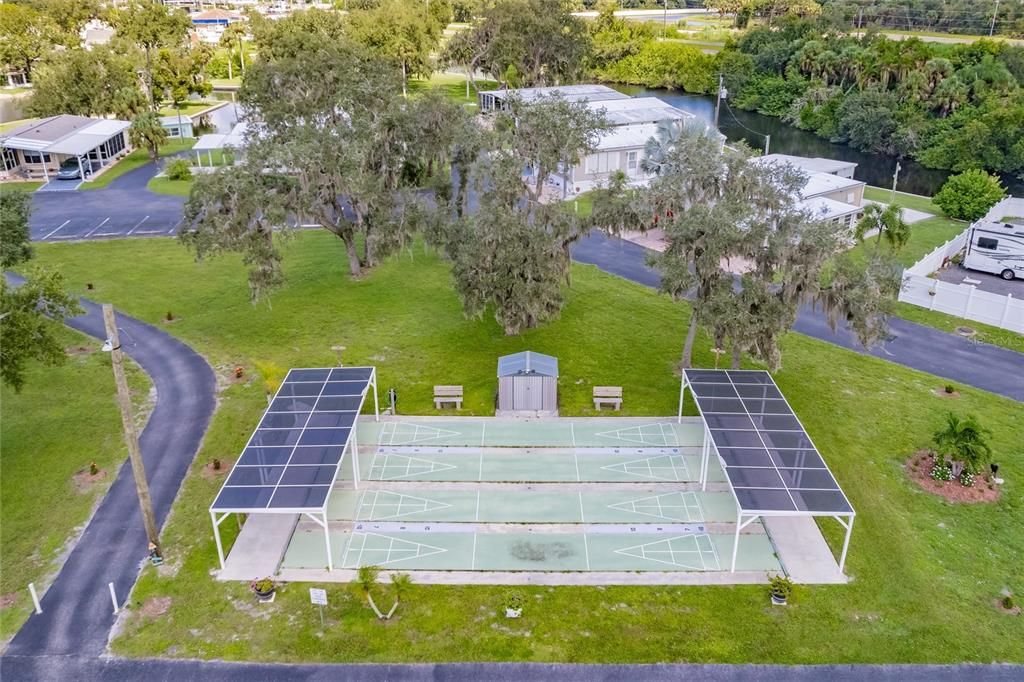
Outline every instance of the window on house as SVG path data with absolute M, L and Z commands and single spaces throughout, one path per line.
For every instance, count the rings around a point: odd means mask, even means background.
M 977 247 L 984 249 L 996 249 L 998 245 L 998 240 L 993 238 L 979 237 L 977 243 Z
M 632 151 L 627 153 L 627 169 L 630 174 L 635 174 L 637 170 L 638 160 L 638 152 Z
M 3 149 L 5 169 L 12 169 L 16 168 L 20 165 L 17 160 L 14 150 L 8 149 Z
M 846 203 L 853 204 L 855 203 L 855 192 L 849 192 L 847 195 L 847 199 Z
M 30 151 L 23 151 L 24 162 L 30 164 L 35 164 L 50 163 L 50 155 L 48 154 Z

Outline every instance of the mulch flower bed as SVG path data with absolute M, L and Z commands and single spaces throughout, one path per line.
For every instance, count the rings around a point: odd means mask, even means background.
M 914 454 L 905 464 L 905 469 L 909 477 L 920 487 L 928 492 L 942 497 L 951 503 L 988 503 L 999 499 L 1001 493 L 1000 487 L 991 482 L 988 476 L 979 475 L 975 477 L 974 485 L 969 487 L 961 485 L 958 481 L 941 481 L 931 478 L 931 472 L 935 463 L 935 458 L 933 453 L 925 449 Z

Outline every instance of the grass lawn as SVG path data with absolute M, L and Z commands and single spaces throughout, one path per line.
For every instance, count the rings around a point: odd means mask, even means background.
M 0 183 L 0 193 L 8 191 L 18 191 L 33 192 L 43 185 L 44 181 L 14 181 Z
M 377 622 L 352 585 L 329 586 L 328 627 L 322 631 L 304 585 L 284 586 L 274 606 L 255 608 L 245 585 L 216 583 L 209 574 L 217 559 L 206 510 L 221 482 L 198 474 L 213 457 L 237 457 L 266 404 L 258 381 L 232 383 L 220 395 L 220 406 L 164 532 L 168 563 L 163 570 L 147 567 L 132 596 L 124 629 L 112 648 L 119 655 L 298 661 L 346 661 L 787 662 L 1023 661 L 1022 621 L 997 611 L 993 604 L 1004 587 L 1024 595 L 1020 556 L 1024 557 L 1021 404 L 966 387 L 954 401 L 933 394 L 945 381 L 801 336 L 787 336 L 777 380 L 859 511 L 847 567 L 854 580 L 847 586 L 800 587 L 789 609 L 771 608 L 764 586 L 692 587 L 522 588 L 528 602 L 523 619 L 509 622 L 498 614 L 503 587 L 414 586 L 388 624 Z M 506 338 L 492 319 L 465 320 L 444 263 L 420 245 L 353 282 L 344 274 L 342 242 L 323 231 L 301 233 L 284 246 L 287 284 L 268 304 L 251 305 L 240 258 L 232 256 L 197 264 L 181 246 L 164 239 L 38 245 L 38 261 L 59 266 L 77 291 L 92 280 L 104 299 L 154 324 L 171 308 L 180 319 L 169 328 L 223 369 L 269 359 L 284 367 L 334 364 L 333 344 L 347 345 L 346 362 L 377 364 L 382 390 L 395 386 L 407 414 L 432 413 L 432 385 L 455 382 L 465 385 L 465 414 L 488 414 L 493 407 L 494 367 L 498 355 L 528 348 L 560 357 L 562 414 L 591 415 L 590 386 L 613 383 L 625 387 L 624 415 L 672 415 L 679 385 L 674 372 L 688 317 L 685 305 L 587 266 L 576 266 L 561 319 L 520 337 Z M 987 506 L 951 505 L 918 490 L 901 471 L 906 457 L 927 444 L 946 410 L 977 414 L 994 435 L 992 445 L 1007 480 L 1001 501 Z M 158 619 L 145 616 L 139 607 L 154 597 L 170 597 L 169 611 Z M 698 365 L 711 365 L 710 340 L 703 334 L 696 343 Z M 822 525 L 834 549 L 842 541 L 838 524 Z
M 33 609 L 26 584 L 35 582 L 40 595 L 59 567 L 58 560 L 113 481 L 126 455 L 109 356 L 99 350 L 100 342 L 60 326 L 60 343 L 73 351 L 63 366 L 51 367 L 33 364 L 27 373 L 26 384 L 20 395 L 5 385 L 0 391 L 4 413 L 0 426 L 0 515 L 3 523 L 0 550 L 0 642 L 9 639 Z M 148 412 L 148 377 L 132 363 L 128 363 L 128 375 L 140 414 Z M 106 474 L 94 481 L 75 481 L 76 472 L 87 472 L 92 461 Z
M 476 93 L 471 83 L 469 90 L 469 97 L 466 97 L 466 77 L 462 75 L 449 73 L 435 73 L 428 79 L 409 79 L 407 86 L 409 93 L 413 94 L 433 88 L 438 88 L 449 98 L 467 105 L 477 106 Z M 498 86 L 498 82 L 487 80 L 476 80 L 476 87 L 481 90 L 492 90 Z
M 147 182 L 147 189 L 155 193 L 179 196 L 187 196 L 190 194 L 193 182 L 192 180 L 172 180 L 166 177 L 154 177 Z
M 214 89 L 221 88 L 233 88 L 240 87 L 242 82 L 241 76 L 234 78 L 210 79 L 211 84 L 213 85 Z
M 900 192 L 896 192 L 895 203 L 903 207 L 925 212 L 938 216 L 943 216 L 945 212 L 932 202 L 931 198 L 919 195 Z M 864 199 L 888 204 L 893 201 L 891 189 L 880 188 L 871 186 L 866 186 L 864 194 Z
M 219 100 L 211 100 L 207 101 L 190 101 L 183 103 L 179 112 L 183 115 L 193 116 L 208 109 L 213 106 L 223 103 Z M 178 114 L 179 110 L 174 107 L 173 103 L 164 103 L 162 107 L 158 112 L 160 116 L 174 116 Z
M 967 229 L 967 223 L 943 217 L 936 217 L 924 220 L 910 226 L 911 231 L 910 238 L 906 245 L 896 253 L 896 258 L 907 268 L 935 249 Z M 857 257 L 875 248 L 877 237 L 869 237 L 865 242 L 854 247 L 851 251 Z M 882 248 L 887 248 L 883 239 Z
M 88 190 L 105 188 L 114 180 L 124 174 L 150 163 L 150 159 L 148 151 L 144 149 L 135 149 L 119 161 L 112 167 L 108 169 L 94 181 L 86 182 L 80 185 L 79 190 Z M 195 138 L 169 139 L 160 149 L 159 154 L 161 158 L 183 151 L 188 150 L 197 142 Z

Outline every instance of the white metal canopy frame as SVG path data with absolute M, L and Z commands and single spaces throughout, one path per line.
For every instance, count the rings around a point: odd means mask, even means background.
M 372 387 L 375 419 L 379 421 L 379 406 L 375 367 L 336 367 L 324 368 L 291 369 L 282 383 L 210 508 L 210 512 L 221 568 L 226 564 L 218 526 L 231 514 L 303 514 L 323 528 L 329 571 L 333 569 L 327 514 L 330 494 L 347 452 L 351 463 L 354 487 L 359 488 L 359 470 L 357 424 L 368 391 Z
M 803 426 L 768 372 L 761 370 L 731 370 L 685 369 L 681 380 L 678 419 L 681 423 L 686 389 L 693 395 L 704 427 L 700 477 L 701 488 L 706 490 L 709 455 L 714 448 L 726 475 L 738 509 L 731 568 L 734 573 L 741 530 L 760 518 L 768 516 L 810 517 L 821 516 L 834 518 L 846 531 L 839 563 L 841 573 L 845 564 L 855 512 Z

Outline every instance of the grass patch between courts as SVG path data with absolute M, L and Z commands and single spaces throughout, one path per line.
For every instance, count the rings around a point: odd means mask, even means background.
M 257 609 L 245 584 L 219 584 L 209 575 L 217 560 L 207 509 L 221 482 L 197 474 L 213 457 L 236 458 L 266 405 L 258 381 L 232 383 L 220 394 L 220 406 L 163 533 L 171 572 L 146 567 L 131 597 L 124 630 L 112 645 L 115 655 L 274 661 L 488 661 L 800 663 L 1022 661 L 1020 620 L 997 611 L 994 604 L 1003 588 L 1024 593 L 1019 561 L 1024 552 L 1021 430 L 1022 404 L 964 386 L 955 400 L 935 396 L 945 380 L 792 333 L 783 343 L 783 366 L 776 379 L 858 511 L 848 563 L 850 585 L 799 587 L 789 609 L 771 608 L 765 586 L 607 587 L 523 587 L 527 608 L 520 621 L 505 621 L 499 605 L 506 588 L 415 585 L 386 626 L 374 619 L 353 585 L 330 585 L 324 630 L 302 584 L 284 586 L 275 604 Z M 79 292 L 87 279 L 96 285 L 93 294 L 148 322 L 157 323 L 170 308 L 179 319 L 167 330 L 188 342 L 223 370 L 241 364 L 251 377 L 255 360 L 274 361 L 284 367 L 334 365 L 332 345 L 344 344 L 347 364 L 376 364 L 382 391 L 395 386 L 407 414 L 433 414 L 432 385 L 454 383 L 465 385 L 465 414 L 492 413 L 497 356 L 527 348 L 559 357 L 562 415 L 592 415 L 591 386 L 623 385 L 625 415 L 672 415 L 678 395 L 676 368 L 689 313 L 687 306 L 588 266 L 576 265 L 561 319 L 518 337 L 505 337 L 491 317 L 466 319 L 452 287 L 448 266 L 419 243 L 354 281 L 344 272 L 344 250 L 339 239 L 319 230 L 283 243 L 286 285 L 269 304 L 251 305 L 240 258 L 232 255 L 199 263 L 169 238 L 39 245 L 38 261 L 59 267 Z M 947 411 L 976 414 L 993 433 L 992 446 L 1007 480 L 1001 500 L 991 506 L 952 505 L 918 490 L 901 471 L 905 458 L 927 444 Z M 168 614 L 149 619 L 140 607 L 154 597 L 170 597 Z M 697 340 L 696 364 L 712 366 L 711 340 L 703 332 Z M 837 524 L 821 525 L 834 550 L 842 541 Z M 236 524 L 223 525 L 230 537 Z

